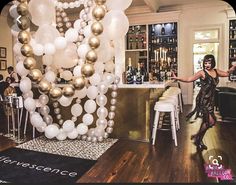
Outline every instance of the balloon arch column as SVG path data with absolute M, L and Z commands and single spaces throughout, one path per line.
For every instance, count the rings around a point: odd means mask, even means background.
M 11 16 L 17 20 L 11 30 L 13 35 L 17 41 L 13 48 L 16 60 L 18 61 L 16 65 L 16 72 L 22 77 L 19 86 L 23 94 L 25 108 L 30 114 L 30 123 L 40 132 L 44 132 L 46 137 L 49 139 L 55 138 L 59 140 L 72 139 L 78 138 L 84 140 L 95 142 L 100 142 L 107 138 L 113 130 L 117 98 L 117 85 L 120 79 L 115 75 L 114 52 L 116 45 L 116 41 L 123 38 L 128 30 L 129 22 L 124 12 L 130 5 L 133 0 L 77 0 L 68 3 L 50 0 L 19 0 L 14 2 L 9 11 Z M 66 9 L 75 8 L 82 11 L 78 12 L 79 18 L 72 24 L 67 15 Z M 71 119 L 65 120 L 60 112 L 60 107 L 67 107 L 71 105 Z M 36 61 L 35 56 L 40 57 L 45 69 L 43 73 L 36 66 L 41 61 Z M 33 99 L 32 87 L 37 87 L 40 94 L 39 99 Z M 106 95 L 110 86 L 111 88 L 111 97 L 108 109 L 108 99 Z M 70 82 L 62 86 L 56 83 L 62 79 Z M 37 27 L 37 31 L 30 31 L 31 22 Z M 53 118 L 50 114 L 51 110 L 57 115 Z M 53 104 L 53 110 L 48 107 L 49 102 Z M 40 105 L 40 109 L 36 109 L 36 105 Z M 82 118 L 82 122 L 78 122 L 78 118 Z M 96 121 L 94 115 L 98 115 Z M 76 103 L 72 104 L 74 98 Z

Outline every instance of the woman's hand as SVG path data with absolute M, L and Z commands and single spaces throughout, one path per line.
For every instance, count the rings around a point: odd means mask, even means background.
M 178 78 L 175 74 L 174 71 L 171 71 L 171 79 L 176 80 L 178 80 Z

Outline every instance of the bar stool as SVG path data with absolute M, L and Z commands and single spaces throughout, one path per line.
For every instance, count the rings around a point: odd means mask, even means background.
M 174 94 L 175 95 L 161 96 L 159 99 L 159 101 L 163 101 L 172 103 L 173 104 L 175 109 L 174 114 L 175 118 L 176 130 L 179 130 L 180 129 L 179 116 L 179 110 L 180 112 L 178 105 L 178 97 Z
M 156 144 L 155 143 L 157 127 L 159 122 L 160 113 L 163 112 L 170 112 L 171 129 L 172 133 L 172 139 L 174 140 L 175 144 L 176 147 L 177 145 L 177 137 L 176 133 L 175 116 L 175 105 L 173 103 L 166 101 L 162 100 L 157 102 L 156 103 L 154 107 L 155 112 L 155 116 L 154 121 L 152 135 L 152 145 Z
M 182 92 L 180 88 L 178 87 L 171 87 L 169 88 L 171 92 L 176 93 L 178 96 L 179 101 L 180 111 L 182 114 L 183 110 L 183 105 Z

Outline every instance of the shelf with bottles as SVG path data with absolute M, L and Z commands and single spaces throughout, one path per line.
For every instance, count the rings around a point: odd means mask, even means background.
M 229 67 L 231 67 L 235 62 L 236 64 L 236 19 L 232 20 L 229 20 Z M 236 79 L 236 72 L 235 72 L 231 74 L 230 73 L 229 80 L 231 81 L 235 81 Z
M 134 26 L 130 26 L 128 32 L 126 36 L 126 50 L 138 50 L 147 49 L 147 38 L 146 25 L 136 25 Z

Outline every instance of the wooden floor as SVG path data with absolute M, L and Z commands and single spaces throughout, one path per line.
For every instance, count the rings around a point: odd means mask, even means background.
M 142 182 L 170 182 L 183 182 L 187 183 L 202 182 L 216 182 L 216 178 L 208 178 L 204 170 L 204 164 L 208 161 L 208 157 L 211 155 L 217 158 L 220 154 L 223 158 L 221 162 L 226 168 L 232 170 L 234 175 L 236 172 L 236 133 L 236 122 L 219 122 L 215 127 L 210 129 L 206 134 L 204 141 L 208 147 L 208 151 L 197 152 L 195 147 L 190 140 L 190 136 L 198 130 L 200 123 L 190 124 L 185 122 L 185 114 L 191 110 L 191 106 L 184 106 L 184 113 L 180 115 L 181 123 L 181 129 L 177 132 L 178 143 L 178 147 L 175 147 L 171 137 L 171 132 L 158 130 L 156 143 L 154 147 L 149 143 L 127 140 L 119 140 L 99 158 L 97 163 L 85 174 L 76 182 L 81 183 L 93 183 L 104 182 L 108 183 L 113 182 L 121 183 Z M 0 151 L 15 146 L 14 142 L 0 135 Z

